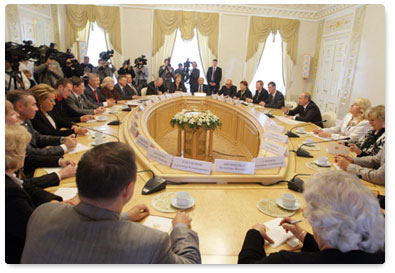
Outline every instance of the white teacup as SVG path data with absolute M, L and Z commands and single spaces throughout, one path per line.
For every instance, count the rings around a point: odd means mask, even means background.
M 104 116 L 98 116 L 96 119 L 100 121 L 102 121 L 106 120 L 106 117 Z
M 303 133 L 305 132 L 305 130 L 302 126 L 300 129 L 299 127 L 296 131 L 296 132 Z
M 313 140 L 310 138 L 306 138 L 305 141 L 305 145 L 309 146 L 313 145 Z
M 292 208 L 295 206 L 296 202 L 296 196 L 290 193 L 284 193 L 282 197 L 282 203 L 285 207 Z
M 324 156 L 320 156 L 319 158 L 318 156 L 317 163 L 320 165 L 327 165 L 328 163 L 328 157 Z
M 99 132 L 95 132 L 95 145 L 99 145 L 103 143 L 103 134 Z
M 176 196 L 176 204 L 179 206 L 184 207 L 189 205 L 190 201 L 190 196 L 188 192 L 182 191 L 180 192 L 178 192 Z

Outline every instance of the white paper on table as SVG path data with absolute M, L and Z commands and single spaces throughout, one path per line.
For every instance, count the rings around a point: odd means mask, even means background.
M 78 193 L 78 189 L 76 188 L 67 188 L 61 187 L 63 188 L 59 188 L 55 193 L 55 195 L 61 196 L 63 199 L 64 200 L 68 200 L 72 198 Z
M 72 150 L 67 152 L 68 154 L 72 154 L 81 152 L 87 150 L 88 150 L 91 148 L 89 147 L 79 143 L 77 143 L 77 146 L 73 149 Z
M 63 167 L 51 167 L 53 168 L 47 167 L 49 168 L 43 168 L 45 169 L 43 170 L 49 174 L 51 173 L 60 171 L 62 168 Z
M 268 230 L 266 233 L 274 242 L 274 244 L 270 244 L 271 248 L 276 248 L 284 243 L 294 235 L 290 232 L 287 233 L 283 227 L 279 225 L 281 221 L 284 218 L 276 218 L 272 220 L 264 223 L 264 224 Z
M 338 164 L 337 163 L 333 163 L 333 167 L 334 166 L 336 170 L 342 170 Z
M 328 149 L 328 153 L 333 154 L 341 154 L 348 155 L 349 153 L 349 148 L 341 144 L 335 143 L 331 142 L 333 143 L 329 143 Z
M 172 227 L 172 219 L 164 217 L 156 216 L 151 216 L 151 215 L 147 217 L 143 224 L 143 225 L 159 230 L 164 232 L 169 233 Z
M 306 134 L 310 135 L 319 139 L 324 140 L 330 140 L 330 138 L 326 138 L 318 136 L 319 135 L 312 133 L 314 132 L 306 132 Z
M 276 118 L 283 122 L 287 124 L 294 125 L 303 123 L 303 121 L 299 121 L 287 118 L 288 117 L 280 116 L 276 116 Z

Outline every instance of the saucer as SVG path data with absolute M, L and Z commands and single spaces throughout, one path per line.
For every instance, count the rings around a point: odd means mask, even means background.
M 296 199 L 295 206 L 293 208 L 287 207 L 282 203 L 282 199 L 281 197 L 276 199 L 275 200 L 277 205 L 284 209 L 294 211 L 294 210 L 298 210 L 300 207 L 300 203 L 298 199 Z
M 194 206 L 195 205 L 195 201 L 193 197 L 190 197 L 190 203 L 188 205 L 184 206 L 179 206 L 176 201 L 176 197 L 172 199 L 171 200 L 171 205 L 176 208 L 183 209 L 188 209 Z
M 296 130 L 295 132 L 298 134 L 307 134 L 307 132 L 305 131 L 300 131 Z
M 325 167 L 329 167 L 332 165 L 330 164 L 332 163 L 328 162 L 324 165 L 318 163 L 318 160 L 314 160 L 314 162 L 313 160 L 314 164 L 318 165 L 316 166 Z
M 100 118 L 100 119 L 98 118 L 94 119 L 98 122 L 102 122 L 107 121 L 107 117 L 103 117 L 105 118 Z
M 115 110 L 112 110 L 107 113 L 112 114 L 116 114 L 114 115 L 119 114 L 119 112 Z

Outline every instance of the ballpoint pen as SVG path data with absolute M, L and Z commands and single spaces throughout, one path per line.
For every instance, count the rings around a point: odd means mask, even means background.
M 294 220 L 296 221 L 287 222 L 287 224 L 292 224 L 293 225 L 301 222 L 304 220 Z M 281 224 L 278 225 L 281 226 Z

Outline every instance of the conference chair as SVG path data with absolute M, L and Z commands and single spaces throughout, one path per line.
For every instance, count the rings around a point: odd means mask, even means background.
M 327 111 L 329 112 L 324 112 L 322 115 L 322 120 L 326 120 L 327 121 L 323 122 L 324 128 L 329 128 L 334 126 L 336 121 L 337 116 L 335 112 Z
M 291 110 L 297 107 L 298 104 L 296 102 L 292 101 L 285 100 L 285 101 L 284 103 L 287 108 Z
M 145 87 L 141 89 L 141 96 L 145 96 L 147 92 L 147 87 Z

